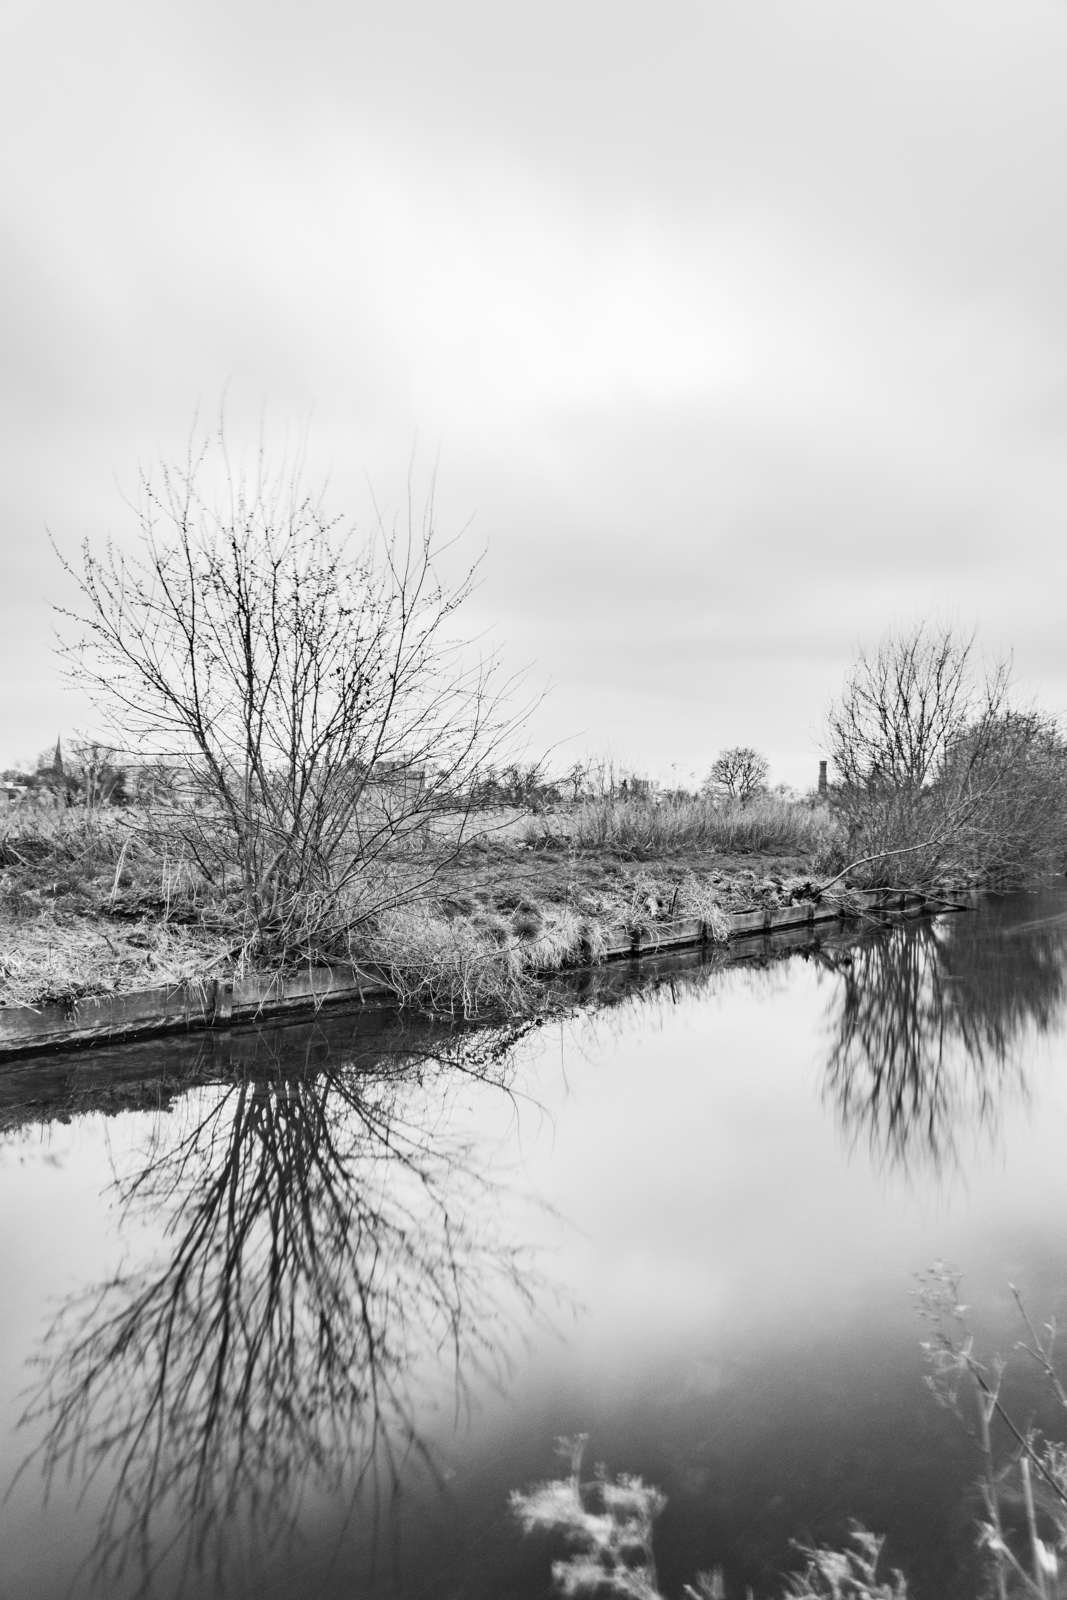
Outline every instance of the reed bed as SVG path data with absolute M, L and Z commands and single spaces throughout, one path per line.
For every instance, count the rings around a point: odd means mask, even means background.
M 649 856 L 694 850 L 812 857 L 817 866 L 834 863 L 840 851 L 841 830 L 826 808 L 769 797 L 742 803 L 701 798 L 658 802 L 646 799 L 606 797 L 581 801 L 574 809 L 529 819 L 524 838 L 531 845 L 566 842 L 584 849 L 615 848 Z

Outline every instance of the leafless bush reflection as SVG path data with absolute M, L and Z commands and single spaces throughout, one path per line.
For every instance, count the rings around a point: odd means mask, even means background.
M 960 1135 L 994 1127 L 1005 1096 L 1027 1092 L 1021 1044 L 1053 1026 L 1067 999 L 1067 921 L 1060 917 L 1020 930 L 1017 938 L 1007 926 L 991 937 L 990 916 L 968 914 L 902 926 L 821 958 L 841 979 L 830 1009 L 825 1091 L 853 1140 L 865 1134 L 873 1151 L 888 1162 L 906 1164 L 922 1160 L 952 1164 Z
M 432 1455 L 419 1432 L 420 1405 L 446 1369 L 458 1404 L 473 1371 L 501 1373 L 503 1332 L 542 1290 L 530 1252 L 498 1236 L 499 1182 L 484 1175 L 468 1137 L 452 1129 L 455 1098 L 471 1074 L 508 1095 L 498 1040 L 484 1034 L 445 1060 L 378 1062 L 372 1072 L 353 1062 L 308 1075 L 278 1067 L 196 1088 L 157 1121 L 147 1157 L 115 1186 L 127 1216 L 154 1214 L 165 1222 L 166 1249 L 146 1270 L 122 1271 L 64 1308 L 45 1343 L 42 1383 L 24 1420 L 45 1425 L 36 1455 L 50 1483 L 60 1472 L 104 1486 L 105 1506 L 90 1564 L 97 1578 L 138 1571 L 142 1590 L 165 1567 L 178 1588 L 207 1563 L 220 1571 L 293 1535 L 310 1497 L 371 1494 L 377 1503 L 413 1457 L 433 1471 Z

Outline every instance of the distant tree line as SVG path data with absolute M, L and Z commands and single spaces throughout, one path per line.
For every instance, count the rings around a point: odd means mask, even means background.
M 66 806 L 82 805 L 90 808 L 127 805 L 131 800 L 129 767 L 113 747 L 90 740 L 74 740 L 65 755 L 58 739 L 54 750 L 50 747 L 39 755 L 32 771 L 15 768 L 6 769 L 0 777 L 10 796 L 38 799 L 47 798 L 54 804 Z

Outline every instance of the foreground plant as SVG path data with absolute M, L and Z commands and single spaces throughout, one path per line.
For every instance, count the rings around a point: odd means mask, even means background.
M 653 1546 L 653 1525 L 668 1503 L 661 1490 L 628 1473 L 612 1478 L 599 1463 L 591 1481 L 582 1482 L 581 1466 L 588 1435 L 559 1439 L 558 1452 L 570 1461 L 568 1476 L 549 1480 L 528 1491 L 513 1491 L 509 1501 L 526 1534 L 539 1531 L 563 1536 L 571 1553 L 553 1563 L 552 1574 L 557 1592 L 565 1596 L 611 1595 L 633 1600 L 661 1600 Z M 804 1569 L 787 1580 L 786 1600 L 907 1600 L 907 1583 L 897 1571 L 888 1582 L 879 1581 L 877 1570 L 884 1541 L 854 1523 L 848 1545 L 842 1550 L 797 1546 L 805 1561 Z M 722 1569 L 700 1572 L 683 1590 L 686 1600 L 727 1600 Z
M 992 1558 L 999 1600 L 1025 1595 L 1050 1600 L 1067 1595 L 1067 1576 L 1061 1576 L 1058 1552 L 1067 1547 L 1067 1446 L 1045 1439 L 1029 1424 L 1020 1424 L 1001 1398 L 1006 1362 L 999 1356 L 981 1361 L 958 1294 L 962 1276 L 940 1261 L 920 1281 L 920 1313 L 932 1323 L 932 1335 L 922 1346 L 932 1371 L 927 1381 L 938 1401 L 962 1418 L 961 1393 L 971 1392 L 982 1462 L 980 1486 L 987 1517 L 979 1529 L 980 1544 Z M 1057 1330 L 1054 1318 L 1045 1325 L 1043 1336 L 1035 1329 L 1016 1287 L 1010 1286 L 1026 1335 L 1017 1346 L 1035 1362 L 1058 1406 L 1067 1413 L 1067 1394 L 1053 1364 Z M 1017 1483 L 1026 1520 L 1023 1529 L 1013 1528 L 1004 1508 L 1012 1483 Z
M 526 1534 L 539 1530 L 562 1534 L 574 1553 L 553 1563 L 552 1576 L 559 1592 L 567 1596 L 605 1592 L 638 1600 L 660 1600 L 652 1540 L 653 1523 L 665 1507 L 666 1499 L 658 1489 L 629 1474 L 610 1479 L 600 1464 L 591 1482 L 581 1482 L 581 1466 L 588 1435 L 558 1441 L 559 1453 L 570 1458 L 570 1474 L 565 1478 L 550 1480 L 527 1492 L 513 1491 L 509 1501 Z
M 859 1524 L 853 1524 L 847 1546 L 841 1550 L 799 1546 L 806 1559 L 805 1571 L 789 1579 L 785 1593 L 789 1600 L 907 1600 L 907 1584 L 902 1574 L 894 1569 L 888 1582 L 880 1581 L 877 1571 L 884 1540 L 871 1534 Z

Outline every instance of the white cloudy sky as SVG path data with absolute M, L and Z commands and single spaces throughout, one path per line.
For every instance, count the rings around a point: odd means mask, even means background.
M 63 594 L 45 528 L 63 545 L 130 532 L 122 496 L 151 455 L 181 450 L 197 405 L 213 413 L 226 390 L 232 430 L 254 427 L 262 407 L 278 436 L 311 418 L 313 470 L 330 470 L 335 504 L 364 516 L 368 478 L 381 501 L 399 503 L 414 442 L 423 474 L 439 450 L 440 518 L 489 548 L 472 626 L 491 625 L 509 664 L 554 687 L 533 721 L 534 748 L 565 739 L 561 756 L 606 747 L 661 776 L 702 771 L 722 745 L 751 741 L 769 753 L 775 779 L 812 780 L 822 712 L 857 643 L 923 613 L 952 614 L 993 650 L 1014 649 L 1019 679 L 1053 706 L 1067 706 L 1064 630 L 1067 487 L 1067 10 L 1063 0 L 644 0 L 487 0 L 483 3 L 237 0 L 4 0 L 0 81 L 0 299 L 2 760 L 8 763 L 89 719 L 52 658 L 50 601 Z

